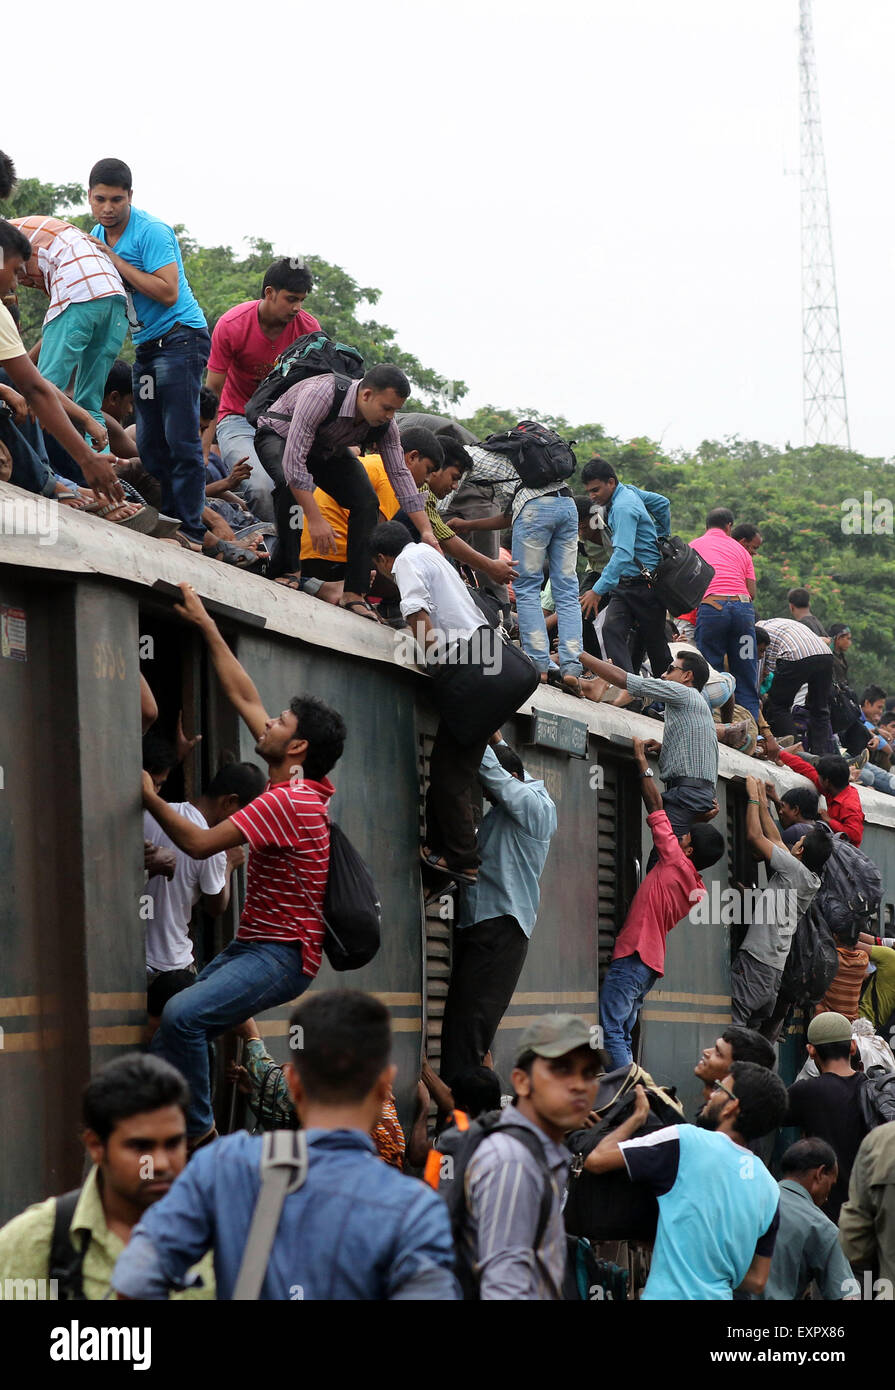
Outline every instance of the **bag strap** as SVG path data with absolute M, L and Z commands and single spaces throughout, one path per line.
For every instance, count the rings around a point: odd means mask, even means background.
M 274 1130 L 263 1135 L 260 1169 L 261 1185 L 236 1283 L 232 1297 L 233 1301 L 257 1301 L 260 1295 L 283 1206 L 286 1196 L 298 1190 L 305 1182 L 308 1170 L 307 1136 L 304 1131 Z
M 89 1231 L 83 1231 L 79 1249 L 75 1247 L 71 1231 L 71 1226 L 81 1191 L 80 1187 L 55 1198 L 54 1224 L 50 1248 L 48 1278 L 57 1281 L 60 1300 L 84 1301 L 85 1297 L 83 1286 L 82 1267 L 90 1243 L 91 1235 Z
M 554 1194 L 552 1176 L 544 1158 L 543 1147 L 539 1139 L 523 1126 L 511 1124 L 503 1124 L 492 1128 L 491 1134 L 510 1134 L 520 1142 L 535 1159 L 541 1170 L 544 1180 L 537 1225 L 532 1247 L 536 1258 L 540 1261 L 538 1252 L 544 1238 L 551 1214 Z
M 341 373 L 334 373 L 335 388 L 333 404 L 323 421 L 316 427 L 319 429 L 333 422 L 339 414 L 352 379 Z M 270 410 L 262 412 L 264 418 L 284 422 L 291 422 L 293 415 Z M 303 380 L 309 380 L 314 378 L 307 377 Z M 318 375 L 328 375 L 328 373 L 321 373 Z

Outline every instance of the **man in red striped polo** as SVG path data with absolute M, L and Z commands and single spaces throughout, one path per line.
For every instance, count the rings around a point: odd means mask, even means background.
M 307 988 L 319 969 L 324 931 L 322 909 L 329 867 L 329 825 L 326 806 L 335 789 L 326 775 L 342 754 L 347 729 L 340 715 L 314 696 L 295 697 L 277 717 L 268 716 L 254 683 L 237 660 L 190 585 L 181 584 L 184 600 L 175 610 L 201 631 L 222 688 L 257 740 L 255 751 L 268 764 L 269 784 L 263 794 L 214 828 L 203 829 L 180 815 L 156 793 L 149 775 L 143 774 L 143 804 L 176 845 L 193 858 L 202 859 L 246 842 L 250 848 L 246 898 L 236 938 L 199 974 L 195 983 L 167 1003 L 150 1048 L 177 1066 L 190 1084 L 191 1098 L 187 1127 L 193 1147 L 215 1136 L 206 1042 L 254 1015 L 296 998 Z

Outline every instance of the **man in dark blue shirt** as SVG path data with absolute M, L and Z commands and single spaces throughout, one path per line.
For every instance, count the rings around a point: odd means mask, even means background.
M 612 540 L 612 554 L 591 591 L 580 596 L 583 616 L 592 619 L 600 607 L 608 608 L 600 636 L 607 661 L 627 671 L 638 672 L 645 650 L 654 677 L 660 677 L 671 664 L 671 654 L 665 636 L 666 607 L 643 576 L 643 569 L 654 570 L 660 562 L 659 539 L 670 534 L 670 504 L 664 496 L 621 483 L 611 465 L 597 456 L 584 465 L 581 476 L 590 500 L 606 508 L 606 519 Z M 591 698 L 601 698 L 605 684 L 599 694 L 592 694 Z M 617 703 L 629 703 L 627 695 Z
M 454 1253 L 446 1204 L 425 1185 L 381 1161 L 369 1135 L 390 1092 L 396 1069 L 390 1062 L 391 1032 L 388 1010 L 376 999 L 356 991 L 336 990 L 310 994 L 295 1011 L 290 1028 L 293 1061 L 285 1068 L 290 1092 L 307 1138 L 309 1171 L 303 1184 L 285 1197 L 259 1298 L 270 1300 L 454 1300 L 460 1293 L 453 1273 Z M 165 1299 L 168 1289 L 182 1287 L 186 1271 L 197 1261 L 190 1251 L 213 1248 L 218 1299 L 232 1299 L 259 1193 L 262 1138 L 239 1132 L 198 1151 L 151 1218 L 141 1221 L 115 1267 L 112 1285 L 125 1299 Z

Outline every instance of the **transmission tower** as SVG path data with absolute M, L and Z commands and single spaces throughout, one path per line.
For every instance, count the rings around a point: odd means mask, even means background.
M 833 254 L 829 206 L 814 47 L 811 0 L 800 0 L 800 149 L 804 440 L 807 445 L 819 443 L 850 447 L 850 441 Z

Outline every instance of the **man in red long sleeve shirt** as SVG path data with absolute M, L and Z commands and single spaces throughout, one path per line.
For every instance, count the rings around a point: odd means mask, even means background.
M 858 790 L 849 781 L 849 766 L 845 758 L 834 755 L 825 755 L 819 759 L 816 768 L 799 756 L 781 749 L 778 756 L 779 761 L 810 780 L 826 798 L 827 810 L 818 812 L 818 818 L 825 821 L 834 833 L 843 832 L 856 847 L 861 845 L 864 829 L 864 815 Z

